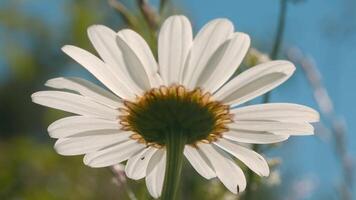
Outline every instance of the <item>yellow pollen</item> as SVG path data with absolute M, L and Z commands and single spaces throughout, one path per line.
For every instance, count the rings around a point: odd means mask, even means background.
M 130 138 L 146 145 L 160 148 L 165 145 L 165 136 L 166 132 L 173 132 L 182 131 L 187 139 L 187 143 L 194 146 L 199 142 L 206 143 L 211 143 L 221 138 L 223 132 L 228 131 L 227 124 L 232 122 L 232 116 L 229 111 L 229 106 L 225 105 L 218 101 L 212 100 L 212 94 L 208 92 L 204 92 L 199 88 L 190 91 L 181 85 L 173 85 L 171 86 L 162 86 L 158 88 L 154 88 L 149 91 L 145 92 L 143 96 L 139 97 L 134 101 L 124 101 L 124 107 L 119 109 L 120 115 L 118 118 L 123 130 L 133 132 Z

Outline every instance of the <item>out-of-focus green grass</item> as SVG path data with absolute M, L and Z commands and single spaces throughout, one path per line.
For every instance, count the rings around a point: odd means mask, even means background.
M 112 182 L 112 175 L 108 169 L 92 169 L 83 165 L 80 157 L 62 157 L 55 153 L 51 145 L 33 140 L 25 137 L 18 137 L 0 142 L 0 161 L 1 165 L 0 176 L 0 199 L 52 200 L 69 199 L 77 200 L 78 199 L 125 199 L 126 197 L 124 192 Z

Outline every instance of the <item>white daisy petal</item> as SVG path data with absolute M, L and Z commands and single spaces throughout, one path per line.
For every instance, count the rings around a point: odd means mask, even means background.
M 138 95 L 144 92 L 137 85 L 130 77 L 127 71 L 127 67 L 124 61 L 123 55 L 116 42 L 117 33 L 105 26 L 101 25 L 93 25 L 88 28 L 88 35 L 90 40 L 102 59 L 107 63 L 107 67 L 113 74 L 116 79 L 122 82 L 126 87 L 131 89 L 134 93 Z
M 120 132 L 120 128 L 121 128 L 120 124 L 116 121 L 103 119 L 84 116 L 70 116 L 72 117 L 68 117 L 60 119 L 52 123 L 48 128 L 49 135 L 53 138 L 60 138 L 73 136 L 83 132 L 91 131 L 106 130 L 116 130 L 116 132 Z
M 192 28 L 189 20 L 184 16 L 171 16 L 165 20 L 159 33 L 158 42 L 158 51 L 159 69 L 163 80 L 166 85 L 177 83 L 181 84 L 180 77 L 184 68 L 184 64 L 186 59 L 193 40 L 192 32 Z
M 232 79 L 231 77 L 241 63 L 249 48 L 250 40 L 248 35 L 234 31 L 233 23 L 226 19 L 218 19 L 211 21 L 204 26 L 193 40 L 192 26 L 185 16 L 176 15 L 166 19 L 161 28 L 158 38 L 158 64 L 149 46 L 141 36 L 132 30 L 126 29 L 116 32 L 105 26 L 95 25 L 88 28 L 88 35 L 90 40 L 100 57 L 78 47 L 67 45 L 61 49 L 96 77 L 109 91 L 83 79 L 74 77 L 67 78 L 61 77 L 48 80 L 45 85 L 58 90 L 36 92 L 31 96 L 34 103 L 76 114 L 53 122 L 48 128 L 49 136 L 57 139 L 54 148 L 60 155 L 78 155 L 85 154 L 83 161 L 85 165 L 96 168 L 112 166 L 126 161 L 125 172 L 128 178 L 136 180 L 145 178 L 147 188 L 152 197 L 160 198 L 165 180 L 167 156 L 166 148 L 157 148 L 159 137 L 148 139 L 151 130 L 162 129 L 153 132 L 164 134 L 166 129 L 184 128 L 185 138 L 196 145 L 185 145 L 183 154 L 195 170 L 206 179 L 218 178 L 227 189 L 236 194 L 245 190 L 247 182 L 243 172 L 231 156 L 235 157 L 260 176 L 269 176 L 269 166 L 262 156 L 241 144 L 269 144 L 286 140 L 292 135 L 304 135 L 313 134 L 314 130 L 310 123 L 319 121 L 319 114 L 314 110 L 305 106 L 287 103 L 270 103 L 236 108 L 237 106 L 271 90 L 287 80 L 295 70 L 294 65 L 287 61 L 272 61 L 252 67 Z M 210 135 L 188 134 L 204 127 L 209 120 L 206 115 L 207 110 L 221 123 L 216 126 L 226 126 L 227 131 L 221 133 L 221 137 L 207 144 L 205 140 L 211 140 Z M 140 129 L 139 135 L 150 141 L 138 141 L 131 131 L 124 130 Z M 196 108 L 198 103 L 202 108 Z
M 116 32 L 115 32 L 109 28 L 103 25 L 92 25 L 87 29 L 89 39 L 102 59 L 108 64 L 113 72 L 118 74 L 122 73 L 121 72 L 119 67 L 116 66 L 122 65 L 122 59 L 121 52 L 115 42 L 116 34 Z
M 287 61 L 273 61 L 264 63 L 251 68 L 245 71 L 230 81 L 218 91 L 214 95 L 216 99 L 221 101 L 227 104 L 229 104 L 233 107 L 248 101 L 271 90 L 279 85 L 285 81 L 291 76 L 295 69 L 294 65 Z
M 198 80 L 197 86 L 202 88 L 213 93 L 223 85 L 233 74 L 240 65 L 248 50 L 250 45 L 250 38 L 247 34 L 241 33 L 234 33 L 231 39 L 224 42 L 214 53 L 209 60 Z
M 67 45 L 61 48 L 63 52 L 64 52 L 84 67 L 108 88 L 117 95 L 122 98 L 127 99 L 131 99 L 135 98 L 135 94 L 129 89 L 125 85 L 122 81 L 117 79 L 111 71 L 110 71 L 105 63 L 95 56 L 87 51 L 80 48 L 73 46 Z
M 197 82 L 199 77 L 204 69 L 204 68 L 213 54 L 221 44 L 231 37 L 234 29 L 233 25 L 229 20 L 225 19 L 217 19 L 209 22 L 202 28 L 194 39 L 193 44 L 188 57 L 187 62 L 185 66 L 183 77 L 183 84 L 187 86 L 189 89 L 193 89 Z
M 240 167 L 239 168 L 236 164 L 226 153 L 219 149 L 214 148 L 211 144 L 198 144 L 198 146 L 210 161 L 215 171 L 217 176 L 220 180 L 232 193 L 237 194 L 240 192 L 244 191 L 246 187 L 246 180 L 243 172 Z
M 268 176 L 270 171 L 266 160 L 260 155 L 254 151 L 224 139 L 220 139 L 217 141 L 213 143 L 225 151 L 226 151 L 235 157 L 240 160 L 246 165 L 253 171 L 260 176 Z
M 102 118 L 112 120 L 116 119 L 118 114 L 117 110 L 107 107 L 101 104 L 96 103 L 91 100 L 80 95 L 75 94 L 67 92 L 57 91 L 40 91 L 32 94 L 32 101 L 38 104 L 45 106 L 50 107 L 68 112 L 86 116 L 90 116 Z
M 234 120 L 239 121 L 251 121 L 251 120 L 255 121 L 259 120 L 268 121 L 293 122 L 316 122 L 319 120 L 319 116 L 318 112 L 311 108 L 302 105 L 286 103 L 268 103 L 266 104 L 262 104 L 247 106 L 239 108 L 233 109 L 232 108 L 230 112 L 234 114 Z
M 58 89 L 65 89 L 77 92 L 82 95 L 90 98 L 98 103 L 100 103 L 104 104 L 113 108 L 117 108 L 121 106 L 122 106 L 121 99 L 111 93 L 100 87 L 84 79 L 83 79 L 76 77 L 67 77 L 69 78 L 61 77 L 57 77 L 59 78 L 54 78 L 47 81 L 45 85 L 49 87 L 55 88 Z
M 153 55 L 148 45 L 145 41 L 140 35 L 133 31 L 128 29 L 125 29 L 118 32 L 118 36 L 116 37 L 116 41 L 118 45 L 122 52 L 125 64 L 130 75 L 133 80 L 145 91 L 150 89 L 153 87 L 157 87 L 161 85 L 162 81 L 158 73 L 158 67 Z
M 202 153 L 200 153 L 198 149 L 190 146 L 188 145 L 186 145 L 184 149 L 184 154 L 186 158 L 187 158 L 189 162 L 198 173 L 202 176 L 207 179 L 210 179 L 216 177 L 216 175 L 211 164 L 209 160 L 207 160 Z
M 128 159 L 134 154 L 139 151 L 145 148 L 145 145 L 141 144 L 134 140 L 130 139 L 123 141 L 123 142 L 95 152 L 89 153 L 84 156 L 84 164 L 95 168 L 111 166 L 115 164 L 117 164 L 124 161 Z
M 158 149 L 154 154 L 150 160 L 147 168 L 145 182 L 146 180 L 146 185 L 148 190 L 152 197 L 157 198 L 161 196 L 163 185 L 165 173 L 166 159 L 166 151 L 163 149 Z
M 97 150 L 123 141 L 129 139 L 130 133 L 124 132 L 113 131 L 109 132 L 104 130 L 98 131 L 92 131 L 84 133 L 90 135 L 65 138 L 61 138 L 56 141 L 54 147 L 57 152 L 62 155 L 79 155 L 92 152 Z
M 237 130 L 230 130 L 229 132 L 223 133 L 223 138 L 242 143 L 259 144 L 270 144 L 284 141 L 288 139 L 290 135 L 275 135 L 275 134 L 263 131 L 257 131 Z
M 148 147 L 132 156 L 128 161 L 125 168 L 125 172 L 128 177 L 132 179 L 137 180 L 144 178 L 146 176 L 146 172 L 148 165 L 149 162 L 154 153 L 158 150 L 156 149 L 158 148 Z
M 263 131 L 270 132 L 270 133 L 284 135 L 282 134 L 291 135 L 310 135 L 314 133 L 314 129 L 313 126 L 308 123 L 304 122 L 294 123 L 296 122 L 283 122 L 263 121 L 236 121 L 227 125 L 229 128 L 235 130 L 259 131 Z

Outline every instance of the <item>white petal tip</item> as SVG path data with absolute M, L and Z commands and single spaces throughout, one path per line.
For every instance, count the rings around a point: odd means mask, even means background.
M 259 174 L 259 176 L 264 177 L 268 177 L 270 175 L 270 171 L 268 166 L 268 170 L 265 171 Z
M 247 42 L 250 43 L 251 39 L 249 35 L 245 33 L 241 32 L 240 32 L 235 33 L 241 38 L 243 38 L 241 39 Z
M 285 69 L 284 72 L 285 73 L 288 75 L 289 75 L 293 74 L 296 69 L 295 65 L 292 63 L 288 61 L 281 61 L 280 60 L 281 64 L 283 64 Z
M 92 24 L 94 25 L 90 25 L 87 29 L 89 31 L 91 31 L 98 28 L 105 27 L 104 25 L 96 24 Z
M 108 27 L 104 25 L 99 24 L 96 24 L 92 25 L 87 28 L 87 32 L 90 38 L 91 35 L 101 31 L 111 31 L 109 32 L 113 31 Z
M 228 24 L 232 24 L 230 25 L 234 24 L 227 18 L 222 18 L 224 17 L 220 18 L 217 18 L 211 21 L 220 22 L 227 23 Z
M 54 146 L 54 150 L 59 154 L 64 156 L 68 156 L 81 155 L 85 153 L 79 153 L 77 150 L 77 152 L 71 148 L 66 148 L 65 143 L 64 145 L 62 144 L 66 142 L 66 139 L 59 139 L 55 142 Z
M 61 81 L 67 79 L 63 77 L 55 77 L 57 78 L 53 78 L 46 81 L 44 85 L 48 87 L 51 87 L 56 88 L 55 86 L 58 81 Z
M 39 101 L 39 97 L 40 99 L 43 92 L 41 91 L 38 92 L 36 92 L 31 95 L 32 102 L 33 102 L 37 104 L 42 104 L 40 103 L 39 103 L 38 99 Z
M 320 121 L 320 116 L 319 112 L 318 112 L 315 110 L 311 108 L 309 109 L 311 109 L 314 120 L 315 121 L 309 121 L 315 123 Z
M 75 48 L 78 48 L 72 45 L 64 45 L 61 49 L 64 53 L 69 54 L 67 53 Z
M 188 20 L 189 21 L 187 17 L 183 15 L 173 15 L 169 17 L 164 21 L 167 21 L 177 19 L 181 19 Z
M 83 162 L 86 166 L 88 166 L 92 168 L 97 168 L 108 167 L 108 165 L 104 165 L 92 162 L 92 160 L 90 160 L 85 156 L 84 155 Z

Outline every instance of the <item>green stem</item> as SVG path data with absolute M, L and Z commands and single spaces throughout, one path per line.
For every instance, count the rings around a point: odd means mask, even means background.
M 275 39 L 274 44 L 272 50 L 270 54 L 270 58 L 273 60 L 277 59 L 280 49 L 282 42 L 285 29 L 286 17 L 287 10 L 287 6 L 288 0 L 280 0 L 280 11 L 278 20 L 278 24 Z M 263 97 L 263 103 L 268 103 L 271 95 L 270 92 L 267 92 Z
M 274 43 L 272 50 L 270 54 L 270 59 L 275 60 L 278 56 L 282 42 L 285 28 L 287 10 L 287 6 L 288 0 L 280 0 L 280 11 L 278 20 L 278 24 Z M 244 199 L 248 200 L 253 199 L 253 193 L 251 185 L 250 186 L 246 188 Z M 247 182 L 251 184 L 253 179 L 254 179 L 255 175 L 252 170 L 249 170 L 247 174 Z M 268 103 L 270 100 L 270 92 L 267 92 L 263 97 L 263 103 Z M 253 150 L 258 152 L 258 146 L 253 144 L 252 148 Z
M 273 48 L 270 54 L 270 58 L 273 60 L 277 58 L 282 42 L 285 29 L 286 18 L 287 10 L 287 0 L 280 0 L 280 11 L 278 20 L 278 24 Z
M 169 0 L 160 0 L 159 11 L 159 12 L 162 18 L 162 16 L 163 12 L 168 1 Z
M 113 8 L 120 14 L 123 19 L 127 24 L 128 25 L 132 28 L 136 30 L 137 30 L 138 23 L 134 15 L 131 14 L 131 13 L 124 4 L 123 4 L 118 0 L 108 0 L 109 5 Z
M 183 161 L 184 155 L 183 157 L 183 152 L 186 140 L 181 132 L 171 132 L 167 134 L 166 139 L 166 146 L 167 154 L 166 165 L 165 176 L 162 195 L 161 198 L 163 200 L 175 200 L 178 188 L 180 181 Z

